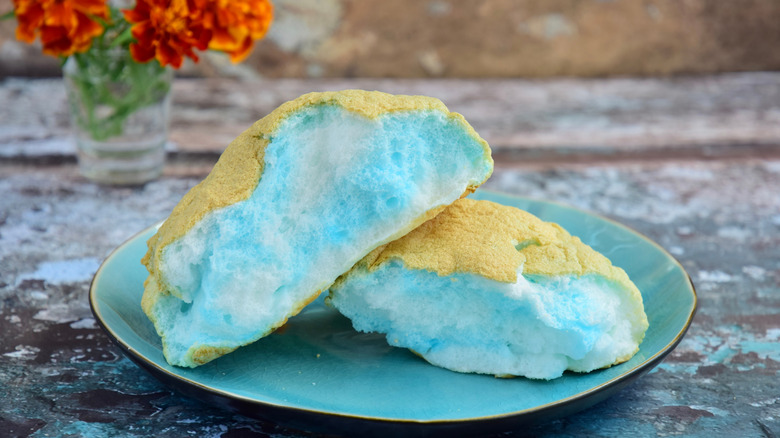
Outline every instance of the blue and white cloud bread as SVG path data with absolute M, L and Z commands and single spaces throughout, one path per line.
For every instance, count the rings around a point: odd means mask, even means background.
M 340 92 L 312 93 L 286 103 L 245 131 L 229 145 L 208 177 L 186 194 L 148 244 L 149 250 L 143 260 L 149 272 L 141 305 L 161 336 L 165 357 L 170 364 L 193 368 L 269 334 L 315 298 L 370 251 L 404 235 L 483 183 L 493 171 L 489 147 L 459 114 L 449 112 L 439 100 L 420 96 L 395 96 L 383 93 L 352 90 Z
M 405 236 L 370 253 L 331 287 L 328 302 L 349 318 L 358 331 L 385 333 L 389 344 L 410 349 L 433 364 L 456 371 L 544 379 L 558 378 L 566 370 L 587 372 L 626 361 L 637 352 L 648 325 L 640 293 L 622 269 L 613 266 L 609 260 L 555 224 L 545 222 L 524 211 L 490 202 L 461 199 L 430 220 Z

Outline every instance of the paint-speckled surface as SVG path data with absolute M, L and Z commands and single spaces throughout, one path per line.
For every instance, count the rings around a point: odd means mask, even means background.
M 714 436 L 774 437 L 780 435 L 780 151 L 780 139 L 765 139 L 763 147 L 725 158 L 708 154 L 705 141 L 698 155 L 692 152 L 674 159 L 656 155 L 651 162 L 630 161 L 632 154 L 602 162 L 596 157 L 582 163 L 572 163 L 563 152 L 571 149 L 544 145 L 547 161 L 530 164 L 500 162 L 486 188 L 570 204 L 620 221 L 653 239 L 675 256 L 691 275 L 699 296 L 699 310 L 688 334 L 675 351 L 655 370 L 606 401 L 575 415 L 508 433 L 503 436 Z M 19 131 L 2 131 L 0 149 L 10 152 L 0 157 L 0 343 L 0 436 L 121 436 L 298 437 L 306 434 L 217 409 L 176 393 L 127 360 L 96 325 L 88 308 L 87 292 L 91 276 L 110 251 L 133 234 L 165 217 L 184 192 L 204 176 L 215 156 L 175 156 L 162 179 L 140 188 L 97 187 L 78 177 L 67 153 L 24 158 L 24 141 L 66 142 L 60 134 L 24 140 L 13 134 L 26 128 L 20 124 Z M 749 92 L 740 103 L 751 124 L 769 128 L 777 109 L 753 109 Z M 464 90 L 484 89 L 484 96 L 501 95 L 501 88 L 474 80 L 461 85 Z M 591 90 L 609 82 L 565 82 L 567 90 Z M 30 124 L 56 120 L 57 114 L 29 113 Z M 205 102 L 187 109 L 193 120 L 211 107 Z M 29 107 L 23 93 L 15 93 L 20 115 Z M 492 99 L 469 104 L 489 112 Z M 604 131 L 616 127 L 605 112 Z M 20 88 L 20 81 L 0 83 L 0 87 Z M 698 111 L 717 114 L 719 107 L 704 106 Z M 719 79 L 703 80 L 717 92 Z M 445 100 L 452 111 L 465 111 Z M 682 106 L 696 106 L 694 96 Z M 641 115 L 631 123 L 642 124 Z M 430 87 L 446 87 L 436 81 Z

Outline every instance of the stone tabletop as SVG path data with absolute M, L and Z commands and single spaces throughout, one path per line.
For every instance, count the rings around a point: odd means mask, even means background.
M 248 82 L 221 80 L 179 79 L 175 85 L 174 112 L 168 163 L 163 177 L 142 187 L 100 187 L 78 176 L 70 140 L 61 80 L 6 79 L 0 83 L 0 356 L 0 436 L 120 436 L 297 437 L 310 435 L 225 411 L 171 390 L 128 360 L 99 328 L 90 311 L 87 296 L 90 279 L 109 252 L 137 232 L 165 218 L 182 195 L 206 175 L 227 142 L 282 101 L 311 90 L 357 88 L 434 95 L 465 116 L 494 148 L 497 168 L 485 188 L 573 205 L 617 220 L 652 238 L 677 258 L 690 274 L 699 295 L 699 310 L 686 337 L 661 365 L 610 399 L 579 413 L 502 435 L 507 436 L 708 436 L 780 437 L 780 73 L 751 73 L 700 77 L 537 81 L 501 80 L 283 80 Z

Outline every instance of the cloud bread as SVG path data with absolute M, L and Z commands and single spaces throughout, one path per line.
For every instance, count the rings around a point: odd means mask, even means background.
M 207 178 L 186 194 L 148 244 L 149 249 L 143 261 L 149 272 L 141 305 L 162 338 L 165 357 L 173 365 L 195 367 L 267 335 L 304 307 L 370 251 L 409 232 L 449 204 L 472 191 L 490 176 L 493 164 L 488 146 L 458 113 L 451 113 L 438 99 L 420 96 L 395 96 L 383 93 L 352 90 L 337 92 L 311 93 L 286 103 L 245 131 L 229 145 Z
M 358 331 L 385 333 L 390 345 L 409 348 L 433 364 L 456 371 L 544 379 L 558 378 L 566 370 L 586 372 L 626 361 L 635 354 L 648 326 L 640 292 L 622 269 L 613 266 L 609 260 L 554 223 L 548 223 L 522 210 L 489 202 L 461 198 L 437 216 L 401 238 L 371 252 L 331 286 L 328 302 L 349 318 Z

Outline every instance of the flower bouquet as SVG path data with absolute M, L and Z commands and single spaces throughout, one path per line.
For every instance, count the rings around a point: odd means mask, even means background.
M 186 57 L 198 62 L 197 51 L 214 50 L 225 52 L 233 62 L 240 62 L 248 56 L 255 42 L 266 34 L 273 16 L 273 8 L 269 0 L 140 0 L 134 1 L 78 0 L 13 0 L 17 39 L 31 43 L 39 37 L 43 53 L 61 58 L 77 147 L 81 173 L 94 180 L 107 183 L 142 183 L 157 177 L 162 171 L 169 116 L 172 69 L 179 69 Z

